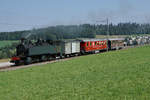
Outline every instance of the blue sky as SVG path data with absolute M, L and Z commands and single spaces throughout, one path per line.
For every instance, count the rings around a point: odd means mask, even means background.
M 145 23 L 149 23 L 150 21 L 150 13 L 149 9 L 150 9 L 149 3 L 150 5 L 150 0 L 0 0 L 0 31 L 6 31 L 25 30 L 35 28 L 51 26 L 56 25 L 60 25 L 81 24 L 86 23 L 97 24 L 101 24 L 102 22 L 99 22 L 105 20 L 107 18 L 109 18 L 109 21 L 116 24 L 116 23 L 121 22 L 132 22 Z M 100 23 L 96 22 L 96 21 L 100 21 L 98 22 Z

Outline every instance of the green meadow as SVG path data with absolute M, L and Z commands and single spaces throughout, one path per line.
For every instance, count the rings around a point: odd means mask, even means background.
M 13 71 L 0 72 L 0 100 L 150 100 L 150 46 L 143 46 L 145 47 L 140 47 L 127 49 L 118 51 L 112 51 L 93 55 L 83 56 L 69 60 L 48 64 L 38 66 L 34 66 L 29 68 L 20 69 Z

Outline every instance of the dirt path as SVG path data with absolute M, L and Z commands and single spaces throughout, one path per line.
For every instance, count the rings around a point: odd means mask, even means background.
M 1 67 L 0 68 L 0 72 L 3 71 L 7 71 L 19 69 L 23 68 L 27 68 L 33 66 L 37 66 L 45 64 L 53 63 L 61 61 L 63 61 L 75 58 L 80 57 L 78 56 L 69 58 L 62 59 L 58 59 L 50 61 L 43 62 L 35 63 L 28 65 L 12 66 L 14 65 L 8 62 L 4 63 L 0 63 Z

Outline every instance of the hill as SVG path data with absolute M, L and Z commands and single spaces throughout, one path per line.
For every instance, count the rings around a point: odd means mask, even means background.
M 113 51 L 94 55 L 84 56 L 70 60 L 66 61 L 43 65 L 39 66 L 35 66 L 31 68 L 21 69 L 13 71 L 4 72 L 0 72 L 0 100 L 40 100 L 132 100 L 149 100 L 150 98 L 149 93 L 150 95 L 150 88 L 149 84 L 150 80 L 150 57 L 149 53 L 150 49 L 150 46 L 146 46 L 142 47 L 134 48 L 118 51 Z

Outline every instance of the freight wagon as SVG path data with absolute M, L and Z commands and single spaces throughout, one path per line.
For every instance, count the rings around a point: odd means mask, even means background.
M 63 54 L 62 55 L 67 57 L 68 56 L 74 55 L 75 54 L 79 54 L 80 52 L 80 41 L 74 40 L 70 41 L 72 40 L 68 41 L 61 41 L 62 45 L 61 43 L 62 51 Z

